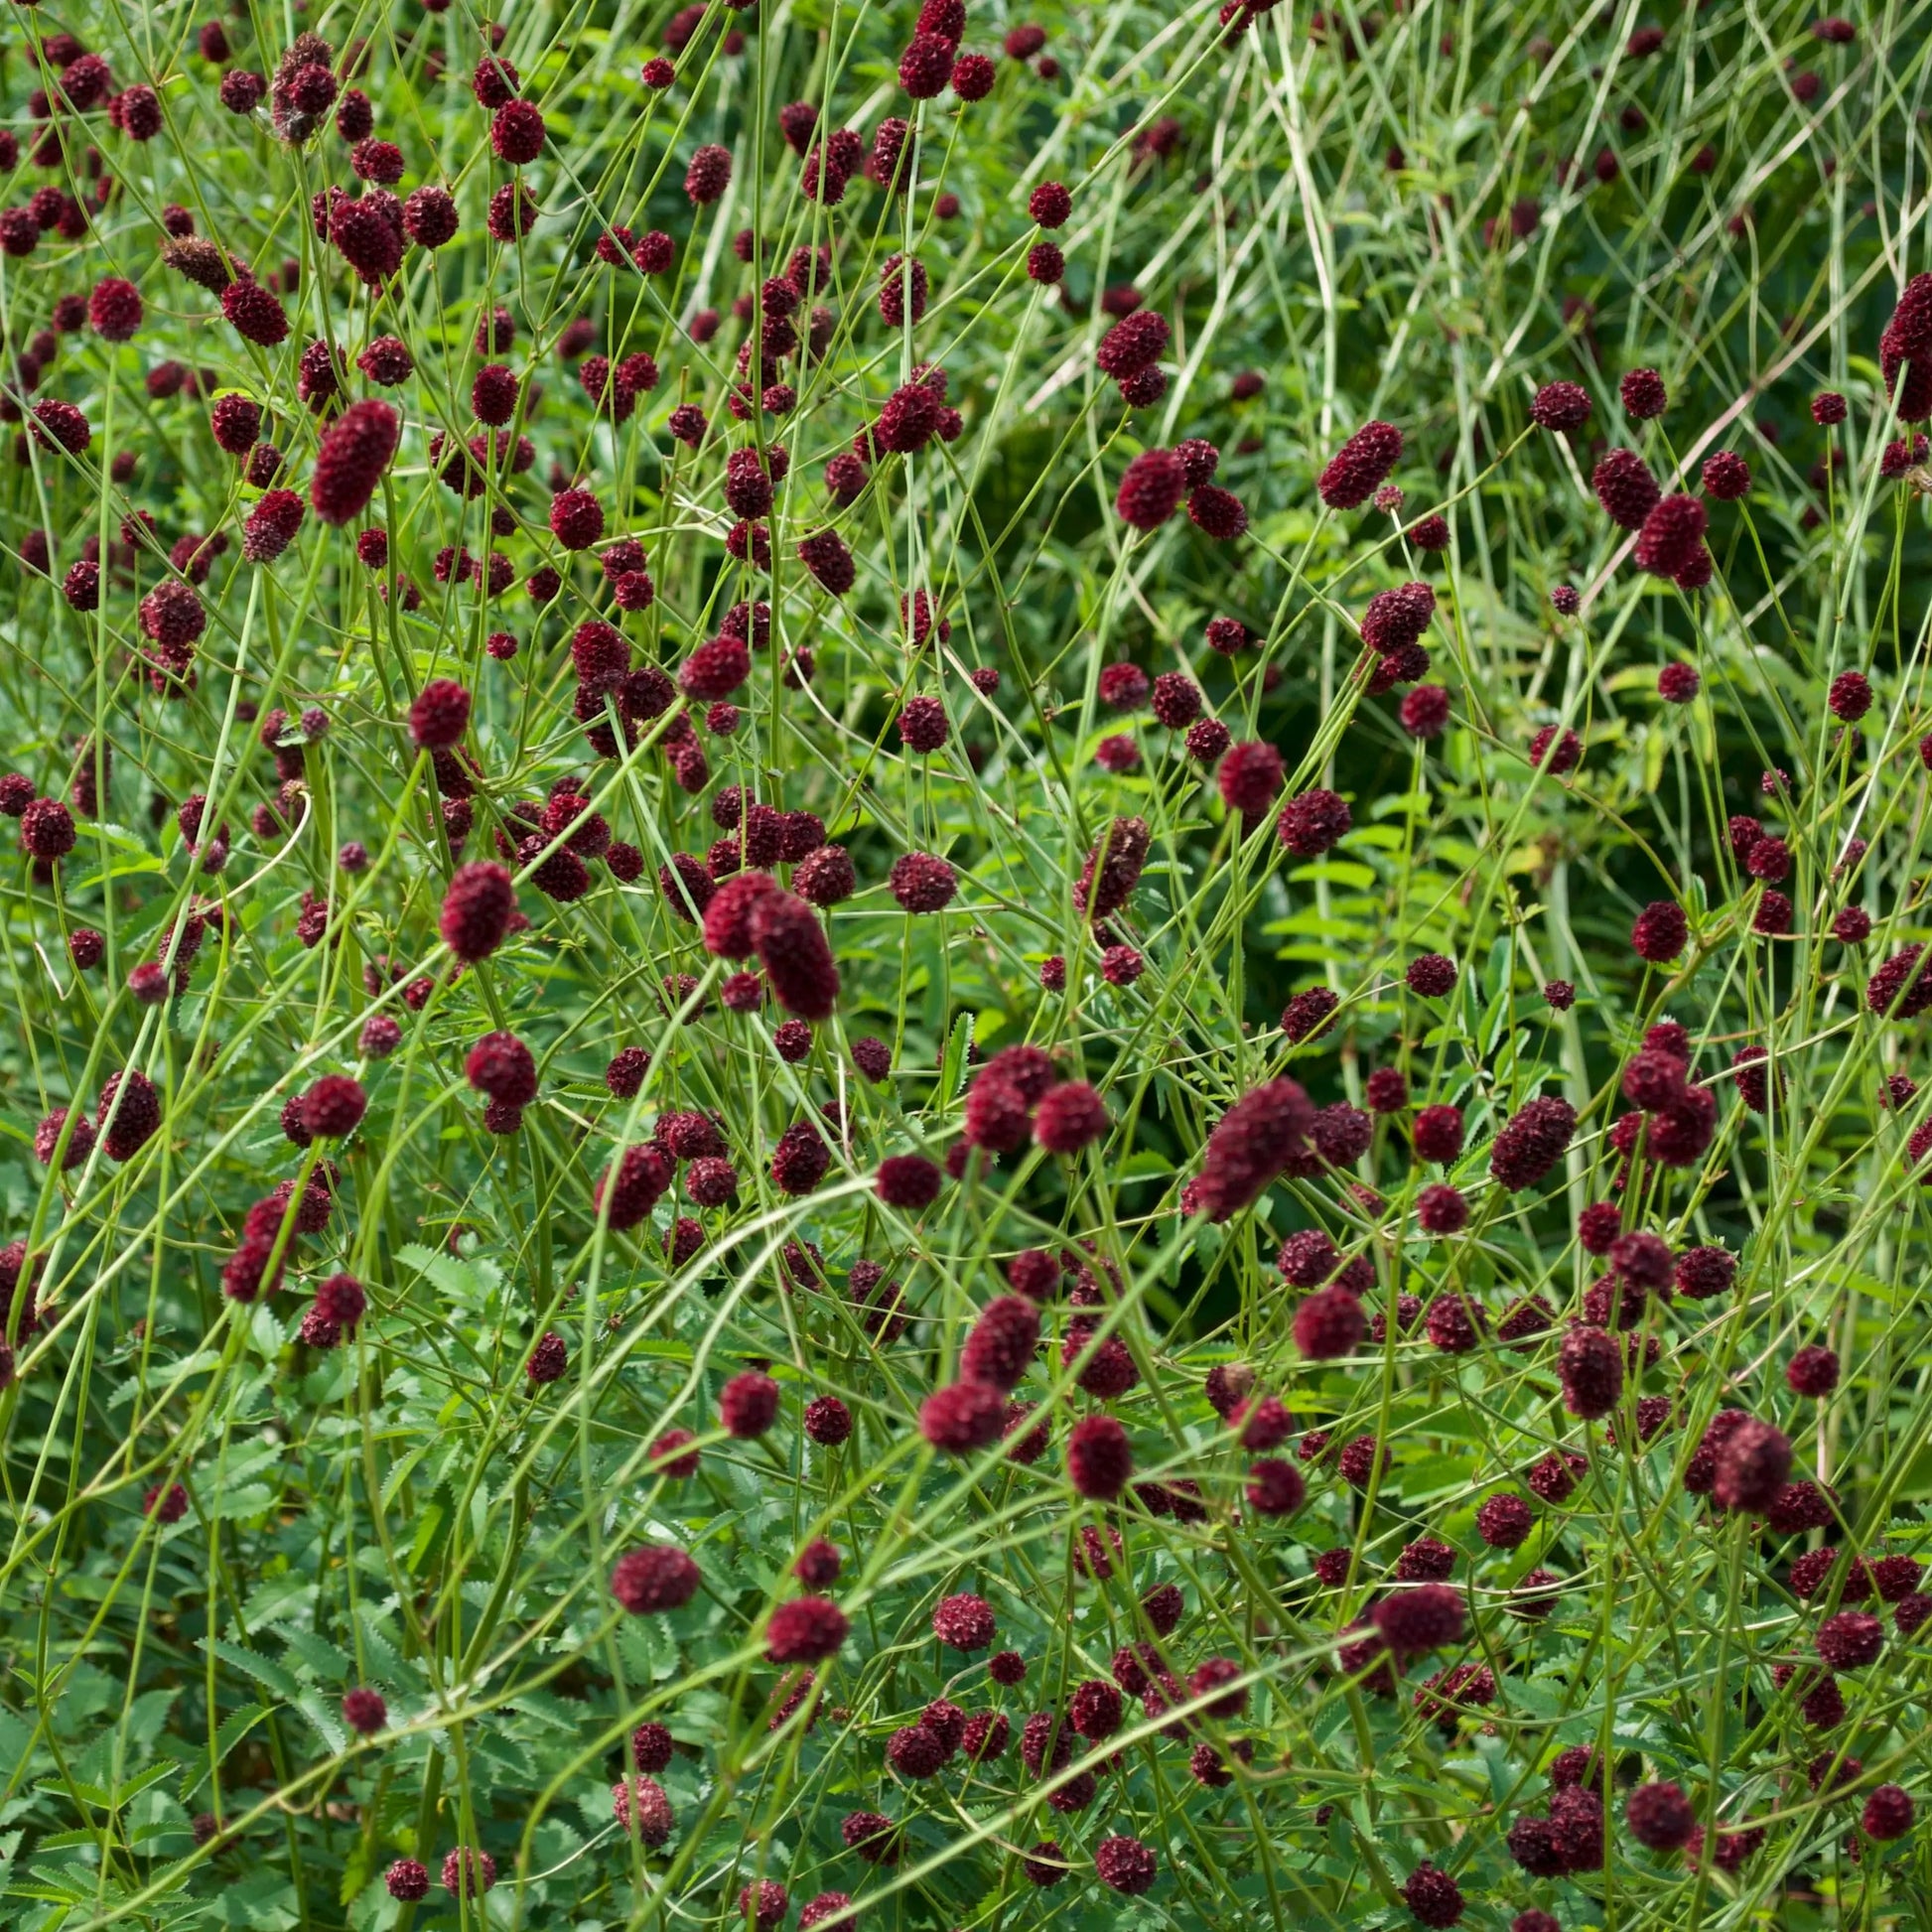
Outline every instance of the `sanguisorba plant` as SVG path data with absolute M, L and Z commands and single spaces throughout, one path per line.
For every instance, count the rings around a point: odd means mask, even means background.
M 1925 435 L 1932 406 L 1928 8 L 1903 0 L 1849 22 L 1793 7 L 1296 6 L 781 4 L 234 7 L 9 5 L 0 50 L 0 804 L 19 834 L 0 881 L 6 999 L 0 1150 L 0 1921 L 27 1928 L 1382 1926 L 1908 1928 L 1932 1923 L 1926 1789 L 1932 1100 L 1913 1079 L 1931 999 Z

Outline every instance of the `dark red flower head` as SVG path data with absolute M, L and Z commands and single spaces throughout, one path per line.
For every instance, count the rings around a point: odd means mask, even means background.
M 311 483 L 310 501 L 316 512 L 326 523 L 341 525 L 360 515 L 370 500 L 397 449 L 402 422 L 397 411 L 384 401 L 367 399 L 351 404 L 322 438 Z
M 1349 438 L 1321 472 L 1317 487 L 1322 501 L 1332 509 L 1352 509 L 1367 501 L 1392 471 L 1403 453 L 1402 431 L 1387 422 L 1371 421 Z
M 1541 428 L 1558 433 L 1571 433 L 1581 428 L 1590 415 L 1592 406 L 1587 392 L 1576 383 L 1560 380 L 1545 385 L 1537 391 L 1530 408 L 1531 417 Z

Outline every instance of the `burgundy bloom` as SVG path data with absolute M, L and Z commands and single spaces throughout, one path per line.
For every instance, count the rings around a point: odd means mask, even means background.
M 1303 1150 L 1306 1138 L 1314 1125 L 1314 1112 L 1304 1089 L 1297 1082 L 1282 1077 L 1255 1089 L 1233 1105 L 1208 1136 L 1193 1205 L 1215 1221 L 1224 1221 L 1253 1202 Z
M 1608 1415 L 1617 1405 L 1623 1386 L 1623 1352 L 1618 1342 L 1601 1328 L 1580 1325 L 1567 1331 L 1559 1353 L 1558 1372 L 1568 1412 L 1587 1421 Z
M 919 1415 L 919 1429 L 925 1440 L 944 1454 L 967 1454 L 986 1449 L 1002 1438 L 1007 1414 L 1006 1391 L 991 1382 L 962 1381 L 937 1390 L 922 1403 Z
M 1112 1836 L 1101 1841 L 1095 1852 L 1095 1873 L 1106 1887 L 1125 1896 L 1146 1893 L 1153 1885 L 1158 1874 L 1158 1859 L 1154 1851 L 1139 1840 L 1125 1836 Z
M 1558 380 L 1545 385 L 1536 392 L 1530 407 L 1531 418 L 1541 427 L 1555 433 L 1571 433 L 1581 428 L 1591 413 L 1591 401 L 1587 391 L 1573 382 Z
M 1619 385 L 1620 398 L 1627 414 L 1635 420 L 1649 420 L 1661 416 L 1667 407 L 1667 393 L 1659 373 L 1653 368 L 1639 368 L 1625 373 Z
M 1351 1354 L 1360 1343 L 1368 1325 L 1359 1298 L 1340 1286 L 1333 1286 L 1310 1295 L 1295 1312 L 1294 1333 L 1297 1348 L 1310 1360 L 1332 1360 Z
M 1811 1345 L 1797 1351 L 1786 1368 L 1787 1385 L 1798 1395 L 1813 1399 L 1822 1399 L 1836 1389 L 1840 1374 L 1840 1362 L 1835 1350 L 1821 1345 Z
M 1689 1841 L 1696 1826 L 1695 1812 L 1680 1786 L 1671 1781 L 1657 1781 L 1638 1786 L 1626 1800 L 1625 1815 L 1633 1837 L 1646 1848 L 1660 1853 L 1681 1850 Z
M 1630 451 L 1614 448 L 1596 462 L 1590 483 L 1600 505 L 1615 523 L 1626 529 L 1640 530 L 1661 496 L 1659 489 L 1642 458 Z
M 1051 1153 L 1070 1156 L 1106 1134 L 1109 1124 L 1107 1109 L 1099 1094 L 1085 1082 L 1066 1082 L 1049 1089 L 1039 1100 L 1034 1122 L 1034 1136 L 1039 1146 Z
M 840 992 L 840 976 L 821 922 L 803 899 L 774 887 L 755 895 L 747 916 L 751 939 L 778 1005 L 801 1020 L 818 1023 L 832 1018 Z M 707 938 L 711 929 L 707 912 Z
M 880 1164 L 875 1185 L 876 1194 L 884 1204 L 905 1211 L 918 1212 L 937 1198 L 943 1176 L 935 1165 L 920 1155 L 890 1156 Z
M 1144 452 L 1132 460 L 1123 475 L 1116 496 L 1116 509 L 1121 518 L 1136 529 L 1147 533 L 1163 525 L 1177 507 L 1184 492 L 1184 476 L 1179 461 L 1170 450 L 1158 449 Z
M 1737 500 L 1747 494 L 1751 485 L 1751 473 L 1745 460 L 1730 452 L 1720 451 L 1709 456 L 1702 467 L 1701 480 L 1705 492 L 1714 499 L 1724 501 Z M 1643 562 L 1640 539 L 1639 562 Z
M 1633 555 L 1639 567 L 1654 576 L 1676 579 L 1702 551 L 1708 519 L 1703 503 L 1695 496 L 1680 493 L 1661 498 L 1644 518 Z
M 1884 1644 L 1884 1626 L 1878 1617 L 1860 1611 L 1842 1610 L 1827 1618 L 1819 1627 L 1814 1642 L 1818 1655 L 1835 1670 L 1846 1671 L 1864 1667 L 1875 1661 Z
M 1313 858 L 1335 845 L 1351 828 L 1352 816 L 1348 803 L 1332 791 L 1316 787 L 1288 800 L 1278 817 L 1277 831 L 1284 848 L 1299 858 Z M 1237 755 L 1248 748 L 1236 747 L 1222 766 L 1222 789 L 1226 797 L 1228 766 Z
M 1521 1191 L 1540 1183 L 1566 1153 L 1576 1126 L 1576 1110 L 1564 1099 L 1547 1095 L 1529 1102 L 1498 1131 L 1491 1153 L 1490 1173 L 1508 1191 Z
M 728 149 L 715 145 L 705 145 L 696 150 L 687 169 L 685 180 L 686 193 L 694 206 L 701 207 L 714 203 L 722 197 L 731 180 L 732 172 L 732 158 Z
M 1126 1485 L 1133 1466 L 1131 1448 L 1124 1428 L 1110 1416 L 1100 1415 L 1085 1417 L 1071 1430 L 1065 1450 L 1068 1478 L 1079 1494 L 1092 1500 L 1111 1501 L 1118 1497 Z
M 326 1075 L 314 1082 L 303 1097 L 302 1120 L 308 1132 L 317 1138 L 340 1138 L 351 1133 L 361 1120 L 366 1107 L 366 1098 L 359 1082 L 347 1075 Z
M 1889 1842 L 1905 1836 L 1912 1828 L 1915 1817 L 1915 1802 L 1901 1786 L 1888 1783 L 1876 1787 L 1868 1794 L 1862 1815 L 1862 1827 L 1867 1836 L 1877 1842 Z
M 402 421 L 397 411 L 387 403 L 370 399 L 351 404 L 322 438 L 311 483 L 310 502 L 323 521 L 337 526 L 358 517 L 367 505 L 397 449 Z
M 624 1609 L 632 1614 L 660 1613 L 683 1606 L 696 1592 L 701 1580 L 698 1567 L 684 1551 L 668 1545 L 650 1545 L 629 1552 L 618 1561 L 611 1578 L 611 1591 Z
M 1461 1891 L 1452 1877 L 1426 1861 L 1417 1867 L 1403 1886 L 1403 1897 L 1412 1915 L 1420 1925 L 1432 1928 L 1444 1928 L 1455 1925 L 1462 1917 L 1463 1901 Z
M 518 908 L 510 874 L 500 865 L 485 862 L 461 866 L 453 876 L 445 896 L 439 919 L 440 935 L 459 959 L 471 964 L 488 956 L 502 941 Z
M 1388 477 L 1403 453 L 1402 431 L 1387 422 L 1371 421 L 1349 438 L 1321 472 L 1317 487 L 1322 501 L 1332 509 L 1351 509 L 1362 505 Z
M 937 856 L 921 852 L 911 852 L 901 856 L 892 867 L 888 883 L 895 897 L 907 912 L 917 913 L 937 911 L 950 902 L 957 891 L 957 878 L 953 868 Z
M 997 1626 L 993 1608 L 981 1597 L 967 1592 L 941 1599 L 931 1615 L 932 1628 L 937 1639 L 949 1648 L 969 1653 L 986 1647 L 993 1641 Z
M 1631 931 L 1631 945 L 1639 958 L 1654 963 L 1668 962 L 1681 956 L 1689 940 L 1689 923 L 1682 908 L 1675 900 L 1660 900 L 1649 903 L 1634 921 Z
M 452 679 L 435 679 L 426 684 L 410 707 L 409 727 L 412 740 L 418 747 L 430 750 L 446 750 L 458 744 L 467 730 L 471 707 L 471 695 L 463 685 Z

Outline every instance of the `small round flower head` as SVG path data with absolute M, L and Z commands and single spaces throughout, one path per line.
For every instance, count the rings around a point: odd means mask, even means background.
M 88 321 L 95 334 L 110 343 L 129 342 L 139 329 L 143 318 L 143 305 L 139 292 L 132 283 L 117 277 L 106 277 L 96 284 L 88 299 Z
M 835 1546 L 822 1539 L 816 1539 L 806 1545 L 792 1564 L 792 1572 L 808 1588 L 822 1590 L 836 1581 L 842 1569 L 842 1555 Z
M 30 857 L 45 864 L 57 862 L 72 851 L 77 836 L 72 817 L 66 805 L 53 798 L 36 798 L 19 814 L 21 850 Z
M 766 1627 L 764 1651 L 767 1661 L 776 1664 L 818 1664 L 837 1655 L 849 1632 L 849 1621 L 838 1605 L 826 1597 L 807 1595 L 778 1604 Z
M 1810 406 L 1814 423 L 1821 427 L 1831 427 L 1844 423 L 1848 414 L 1848 404 L 1843 394 L 1832 391 L 1823 391 L 1814 397 Z
M 1649 514 L 1659 501 L 1661 491 L 1641 457 L 1628 450 L 1612 449 L 1599 459 L 1592 472 L 1591 486 L 1601 507 L 1620 528 L 1640 530 Z
M 1132 1472 L 1133 1461 L 1130 1444 L 1123 1426 L 1110 1416 L 1098 1415 L 1082 1418 L 1069 1433 L 1066 1449 L 1067 1477 L 1078 1494 L 1094 1501 L 1113 1501 L 1122 1493 Z
M 1866 1836 L 1877 1842 L 1890 1842 L 1906 1836 L 1911 1830 L 1915 1819 L 1915 1802 L 1900 1785 L 1888 1783 L 1876 1787 L 1868 1794 L 1860 1820 Z
M 697 149 L 687 169 L 684 186 L 687 194 L 694 207 L 703 207 L 715 203 L 723 196 L 732 179 L 732 158 L 728 149 L 717 145 L 706 145 Z
M 1188 517 L 1204 535 L 1216 542 L 1230 542 L 1245 533 L 1248 523 L 1246 506 L 1231 492 L 1209 483 L 1193 489 L 1187 500 Z
M 1814 1344 L 1798 1350 L 1787 1365 L 1786 1376 L 1787 1384 L 1795 1394 L 1814 1400 L 1822 1399 L 1836 1388 L 1840 1375 L 1840 1361 L 1835 1351 L 1828 1347 Z
M 1739 499 L 1749 492 L 1752 478 L 1747 463 L 1733 453 L 1720 451 L 1707 458 L 1701 471 L 1701 480 L 1705 492 L 1715 500 L 1730 501 Z
M 1031 245 L 1026 262 L 1029 279 L 1047 287 L 1057 286 L 1064 279 L 1065 259 L 1063 251 L 1055 244 L 1049 241 L 1042 240 Z
M 1528 748 L 1528 757 L 1532 764 L 1555 775 L 1566 774 L 1580 763 L 1583 753 L 1582 743 L 1576 732 L 1550 724 L 1537 731 Z
M 1677 1292 L 1692 1300 L 1714 1299 L 1728 1292 L 1735 1275 L 1736 1259 L 1722 1247 L 1702 1246 L 1687 1250 L 1676 1259 L 1674 1281 Z
M 302 1121 L 308 1132 L 318 1138 L 339 1138 L 353 1132 L 366 1109 L 366 1098 L 358 1081 L 347 1075 L 326 1075 L 314 1082 L 302 1098 Z
M 1534 1519 L 1528 1504 L 1511 1492 L 1499 1492 L 1487 1498 L 1477 1511 L 1476 1529 L 1483 1542 L 1492 1549 L 1515 1550 L 1526 1540 L 1533 1526 Z
M 1146 532 L 1162 526 L 1178 506 L 1184 492 L 1184 476 L 1180 462 L 1171 450 L 1157 449 L 1144 452 L 1131 461 L 1123 475 L 1116 496 L 1116 512 L 1133 528 Z
M 1281 789 L 1286 763 L 1276 747 L 1261 741 L 1248 741 L 1230 748 L 1220 761 L 1216 783 L 1227 810 L 1240 814 L 1247 821 L 1263 816 Z M 1299 815 L 1296 821 L 1298 833 L 1302 822 Z
M 574 551 L 588 549 L 602 538 L 605 528 L 605 515 L 602 505 L 591 490 L 572 486 L 553 495 L 548 519 L 551 532 L 565 549 Z
M 1039 1100 L 1033 1125 L 1035 1142 L 1049 1153 L 1070 1156 L 1106 1135 L 1109 1123 L 1106 1106 L 1100 1095 L 1087 1083 L 1074 1081 L 1053 1086 Z
M 361 1735 L 370 1735 L 382 1729 L 387 1722 L 386 1704 L 380 1694 L 370 1689 L 357 1687 L 346 1693 L 342 1700 L 343 1717 L 349 1728 Z
M 1702 553 L 1708 520 L 1704 505 L 1697 497 L 1681 493 L 1660 498 L 1643 520 L 1633 555 L 1639 568 L 1658 578 L 1676 579 Z M 1716 457 L 1706 462 L 1707 485 L 1710 468 Z
M 1713 1499 L 1723 1508 L 1760 1513 L 1768 1509 L 1789 1476 L 1792 1456 L 1791 1444 L 1782 1433 L 1770 1425 L 1747 1417 L 1729 1432 L 1717 1451 Z
M 351 404 L 323 436 L 311 481 L 310 501 L 319 518 L 338 526 L 355 519 L 365 509 L 396 451 L 400 439 L 401 419 L 395 408 L 380 400 L 367 399 Z
M 1639 368 L 1625 373 L 1620 384 L 1620 397 L 1626 413 L 1634 420 L 1643 421 L 1662 416 L 1667 406 L 1667 394 L 1662 380 L 1656 369 Z
M 546 131 L 542 113 L 533 102 L 513 99 L 503 102 L 496 110 L 491 122 L 490 137 L 491 147 L 499 159 L 512 166 L 524 165 L 536 159 L 543 149 Z
M 1623 1351 L 1612 1337 L 1600 1328 L 1579 1325 L 1566 1332 L 1559 1354 L 1558 1371 L 1567 1410 L 1585 1420 L 1594 1420 L 1611 1413 L 1620 1397 L 1623 1383 Z
M 1558 616 L 1567 618 L 1576 616 L 1581 608 L 1581 595 L 1569 584 L 1559 584 L 1550 591 L 1550 605 Z
M 289 332 L 287 314 L 278 298 L 268 289 L 251 281 L 232 281 L 220 290 L 220 303 L 224 317 L 244 341 L 270 348 L 285 340 Z
M 1632 949 L 1640 959 L 1656 964 L 1662 964 L 1681 957 L 1689 940 L 1689 924 L 1682 907 L 1674 900 L 1651 901 L 1639 914 L 1632 927 L 1630 941 Z
M 568 1366 L 568 1348 L 563 1336 L 552 1330 L 540 1335 L 526 1360 L 525 1373 L 531 1385 L 544 1386 L 561 1379 Z
M 1828 692 L 1828 706 L 1834 715 L 1847 722 L 1856 722 L 1866 714 L 1874 698 L 1869 681 L 1863 673 L 1848 670 L 1834 679 Z
M 738 1901 L 739 1919 L 756 1932 L 773 1932 L 786 1916 L 789 1908 L 789 1897 L 784 1887 L 775 1880 L 765 1879 L 742 1887 Z
M 1821 1659 L 1835 1670 L 1846 1671 L 1864 1667 L 1876 1660 L 1884 1645 L 1884 1627 L 1878 1616 L 1855 1610 L 1842 1610 L 1823 1620 L 1817 1631 L 1813 1644 Z
M 1332 509 L 1353 509 L 1366 502 L 1389 476 L 1403 453 L 1402 431 L 1387 422 L 1371 421 L 1349 438 L 1321 472 L 1317 486 L 1322 502 Z
M 742 1373 L 730 1379 L 720 1392 L 719 1405 L 720 1420 L 728 1434 L 739 1439 L 752 1439 L 765 1434 L 776 1419 L 780 1397 L 778 1384 L 767 1376 L 756 1370 Z
M 410 1903 L 419 1901 L 428 1894 L 430 1880 L 428 1870 L 419 1861 L 405 1858 L 396 1860 L 387 1869 L 384 1877 L 385 1887 L 391 1897 L 401 1902 Z
M 824 1448 L 836 1447 L 849 1439 L 852 1429 L 852 1418 L 845 1404 L 836 1397 L 820 1395 L 806 1405 L 802 1418 L 803 1429 L 810 1440 Z
M 888 882 L 894 897 L 904 910 L 914 913 L 937 911 L 950 902 L 957 892 L 957 877 L 952 867 L 944 860 L 928 853 L 912 852 L 901 856 L 892 867 Z
M 1456 983 L 1456 969 L 1454 962 L 1440 954 L 1423 954 L 1411 962 L 1405 973 L 1405 980 L 1411 991 L 1422 997 L 1435 998 L 1447 997 Z
M 518 907 L 510 875 L 501 865 L 485 862 L 461 866 L 451 879 L 438 919 L 441 936 L 458 958 L 473 964 L 493 952 L 505 936 Z
M 1004 1389 L 995 1383 L 968 1379 L 942 1388 L 922 1402 L 919 1414 L 920 1433 L 932 1447 L 946 1454 L 968 1454 L 989 1447 L 1000 1439 L 1008 1416 Z
M 1468 1223 L 1468 1208 L 1465 1198 L 1457 1188 L 1441 1182 L 1424 1187 L 1419 1193 L 1416 1200 L 1418 1225 L 1427 1236 L 1441 1238 L 1459 1233 Z
M 919 1212 L 937 1198 L 943 1178 L 940 1169 L 921 1155 L 891 1156 L 881 1162 L 875 1183 L 875 1193 L 885 1205 L 908 1212 Z
M 1657 1781 L 1638 1786 L 1626 1800 L 1625 1815 L 1633 1838 L 1653 1852 L 1670 1852 L 1682 1849 L 1689 1841 L 1696 1826 L 1695 1812 L 1680 1786 L 1673 1782 Z
M 1310 1360 L 1334 1360 L 1351 1354 L 1359 1346 L 1368 1325 L 1359 1298 L 1343 1287 L 1328 1287 L 1309 1296 L 1297 1310 L 1294 1321 L 1295 1343 L 1302 1354 Z
M 490 1890 L 496 1881 L 496 1867 L 492 1855 L 479 1849 L 458 1846 L 445 1857 L 441 1873 L 441 1882 L 446 1890 L 458 1899 L 474 1899 Z
M 1450 694 L 1444 686 L 1430 684 L 1419 686 L 1405 695 L 1399 710 L 1399 722 L 1406 733 L 1416 739 L 1432 739 L 1440 736 L 1450 719 Z
M 939 699 L 930 696 L 909 698 L 901 708 L 897 722 L 900 739 L 908 751 L 922 755 L 937 751 L 947 742 L 949 727 L 943 704 Z
M 622 1608 L 632 1614 L 661 1613 L 684 1605 L 696 1592 L 701 1580 L 698 1567 L 686 1553 L 670 1545 L 650 1545 L 629 1552 L 619 1560 L 612 1573 L 611 1591 Z
M 1386 1645 L 1401 1658 L 1451 1645 L 1460 1640 L 1466 1617 L 1464 1601 L 1457 1589 L 1440 1582 L 1427 1582 L 1385 1597 L 1375 1606 L 1371 1616 Z
M 452 679 L 435 679 L 426 684 L 410 707 L 409 724 L 411 739 L 418 747 L 429 750 L 446 750 L 460 743 L 467 729 L 471 710 L 471 695 L 463 685 Z
M 1670 663 L 1661 668 L 1658 676 L 1657 687 L 1660 698 L 1671 704 L 1687 704 L 1696 697 L 1701 686 L 1701 677 L 1694 667 L 1684 663 Z
M 969 1592 L 943 1598 L 933 1611 L 931 1621 L 935 1637 L 946 1647 L 968 1653 L 984 1648 L 992 1642 L 996 1633 L 997 1623 L 993 1608 L 982 1598 Z
M 1383 1066 L 1370 1073 L 1364 1087 L 1364 1096 L 1370 1113 L 1378 1115 L 1389 1115 L 1403 1112 L 1409 1104 L 1408 1081 L 1399 1068 Z
M 1590 416 L 1592 405 L 1587 392 L 1576 383 L 1560 380 L 1544 385 L 1533 398 L 1530 409 L 1531 419 L 1547 431 L 1568 434 L 1580 429 Z
M 921 32 L 915 34 L 901 55 L 897 69 L 900 84 L 913 100 L 934 99 L 946 86 L 952 75 L 956 55 L 955 43 L 937 35 Z
M 494 1032 L 481 1037 L 471 1049 L 466 1060 L 466 1075 L 472 1087 L 505 1106 L 522 1109 L 535 1098 L 538 1082 L 534 1058 L 526 1044 L 507 1032 Z
M 1151 1889 L 1158 1874 L 1158 1857 L 1152 1849 L 1137 1839 L 1116 1835 L 1102 1840 L 1095 1851 L 1095 1871 L 1102 1884 L 1122 1895 L 1139 1895 Z
M 1403 1898 L 1418 1925 L 1431 1928 L 1444 1928 L 1455 1925 L 1463 1914 L 1463 1896 L 1454 1879 L 1432 1863 L 1426 1862 L 1417 1867 L 1403 1886 Z
M 1574 1133 L 1578 1116 L 1569 1102 L 1553 1095 L 1530 1100 L 1497 1134 L 1491 1153 L 1490 1170 L 1492 1176 L 1508 1191 L 1521 1191 L 1538 1184 L 1562 1159 Z
M 1460 1156 L 1463 1139 L 1463 1120 L 1459 1108 L 1440 1103 L 1424 1108 L 1416 1115 L 1412 1130 L 1417 1159 L 1444 1165 L 1453 1162 Z

